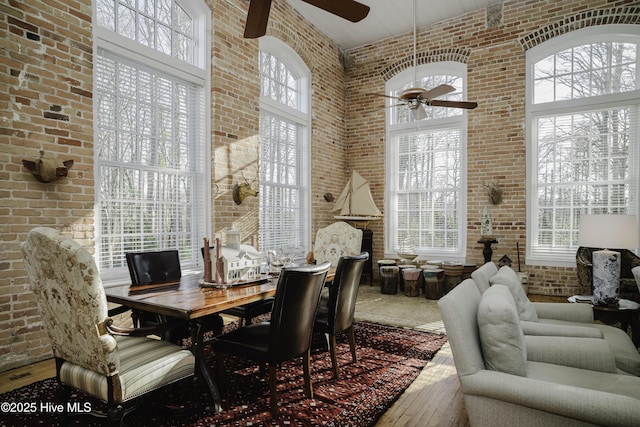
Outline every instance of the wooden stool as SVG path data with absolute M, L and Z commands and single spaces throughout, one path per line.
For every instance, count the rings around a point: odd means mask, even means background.
M 398 283 L 399 273 L 399 268 L 396 266 L 386 265 L 380 267 L 381 285 L 381 294 L 397 294 Z
M 420 295 L 420 286 L 421 270 L 417 268 L 406 268 L 402 270 L 404 282 L 404 290 L 405 296 L 416 297 Z

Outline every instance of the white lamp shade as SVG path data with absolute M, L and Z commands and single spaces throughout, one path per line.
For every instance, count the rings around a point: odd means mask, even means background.
M 581 217 L 579 228 L 579 233 L 578 244 L 583 247 L 617 249 L 634 249 L 640 247 L 638 232 L 637 219 L 635 215 L 611 215 L 604 214 L 600 215 L 586 215 Z

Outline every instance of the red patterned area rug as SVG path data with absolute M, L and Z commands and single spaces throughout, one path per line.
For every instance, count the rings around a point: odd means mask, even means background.
M 223 399 L 223 411 L 215 415 L 203 409 L 208 405 L 209 396 L 204 386 L 186 381 L 174 387 L 167 387 L 146 397 L 139 408 L 125 416 L 123 425 L 132 426 L 372 426 L 413 381 L 446 341 L 446 336 L 358 321 L 355 326 L 358 362 L 352 363 L 346 336 L 339 337 L 338 356 L 341 375 L 340 381 L 333 378 L 329 354 L 322 349 L 323 337 L 319 336 L 314 341 L 311 373 L 314 392 L 314 399 L 305 398 L 303 387 L 301 359 L 286 362 L 278 368 L 278 396 L 280 403 L 280 417 L 275 420 L 270 416 L 268 383 L 260 372 L 259 366 L 246 359 L 227 357 L 226 394 Z M 32 412 L 3 412 L 0 418 L 0 426 L 32 426 L 36 425 L 59 426 L 106 426 L 105 420 L 82 414 L 65 419 L 61 415 L 47 409 L 61 403 L 56 393 L 58 387 L 55 379 L 47 379 L 0 396 L 0 401 L 17 403 L 37 409 Z M 104 405 L 82 393 L 73 393 L 70 401 L 78 408 L 90 407 L 94 410 L 104 410 Z M 213 360 L 211 364 L 212 374 L 215 368 Z

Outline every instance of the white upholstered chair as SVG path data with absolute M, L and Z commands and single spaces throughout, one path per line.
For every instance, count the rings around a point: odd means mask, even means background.
M 85 392 L 108 403 L 108 417 L 114 420 L 122 419 L 124 412 L 122 404 L 144 394 L 194 374 L 195 360 L 192 353 L 166 341 L 132 334 L 150 332 L 146 330 L 114 327 L 108 315 L 106 296 L 93 258 L 87 250 L 74 240 L 51 228 L 39 227 L 31 230 L 22 246 L 26 270 L 30 283 L 30 289 L 34 292 L 45 330 L 50 338 L 52 351 L 56 361 L 56 377 L 69 393 L 71 387 Z
M 327 261 L 331 262 L 332 268 L 336 268 L 338 264 L 338 260 L 343 256 L 355 256 L 360 254 L 362 243 L 362 230 L 353 227 L 345 222 L 340 221 L 331 224 L 324 228 L 319 229 L 317 232 L 313 250 L 313 259 L 318 263 Z

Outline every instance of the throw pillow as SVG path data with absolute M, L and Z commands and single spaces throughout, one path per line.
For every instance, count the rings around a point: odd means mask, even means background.
M 520 281 L 515 271 L 508 266 L 502 266 L 496 275 L 492 276 L 489 280 L 492 285 L 499 284 L 506 286 L 511 293 L 515 302 L 518 312 L 519 318 L 522 320 L 537 322 L 539 319 L 534 307 L 527 297 Z
M 490 286 L 489 279 L 497 273 L 498 273 L 498 269 L 496 265 L 492 262 L 487 262 L 482 266 L 472 272 L 471 277 L 476 284 L 481 294 L 485 292 Z
M 524 337 L 513 298 L 510 292 L 504 285 L 494 285 L 484 293 L 478 306 L 478 313 L 477 318 L 482 351 L 486 367 L 493 370 L 526 377 L 527 352 Z

